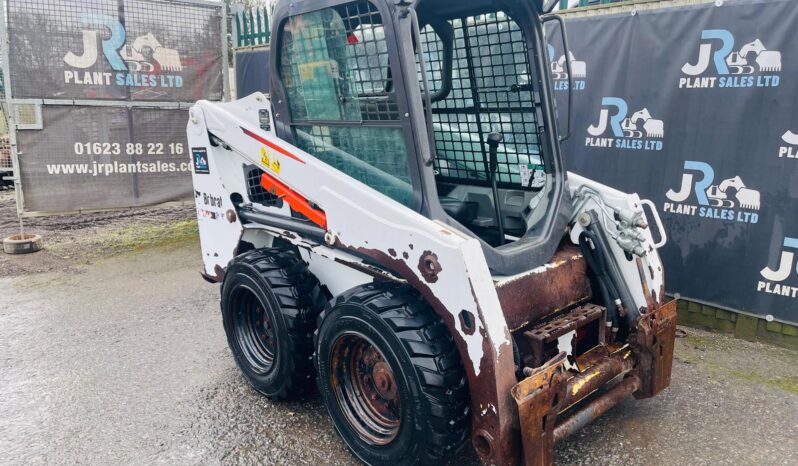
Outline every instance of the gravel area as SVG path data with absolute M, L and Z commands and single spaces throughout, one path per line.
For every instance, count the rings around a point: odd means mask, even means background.
M 78 273 L 81 265 L 89 265 L 96 259 L 123 252 L 170 243 L 180 243 L 197 237 L 196 226 L 196 214 L 193 203 L 180 207 L 136 209 L 121 211 L 90 213 L 70 215 L 24 218 L 24 232 L 42 235 L 46 246 L 45 250 L 34 255 L 13 257 L 0 254 L 0 277 L 59 271 Z M 0 239 L 20 233 L 20 227 L 13 190 L 0 190 Z
M 90 219 L 43 219 L 29 222 L 58 251 L 0 259 L 0 291 L 0 465 L 70 464 L 191 465 L 242 464 L 358 464 L 336 434 L 317 396 L 295 403 L 273 403 L 255 393 L 240 376 L 227 347 L 218 307 L 218 287 L 204 282 L 199 275 L 201 262 L 195 235 L 189 234 L 191 208 L 100 216 Z M 685 328 L 686 336 L 678 339 L 672 387 L 652 400 L 627 400 L 557 448 L 558 465 L 798 465 L 798 353 Z M 159 247 L 130 247 L 130 235 L 139 230 L 155 234 Z M 469 447 L 451 463 L 460 466 L 477 464 Z M 0 213 L 0 231 L 7 234 L 12 225 L 5 210 Z

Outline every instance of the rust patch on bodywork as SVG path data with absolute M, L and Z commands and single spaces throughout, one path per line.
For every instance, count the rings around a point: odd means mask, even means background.
M 404 260 L 392 257 L 381 250 L 358 247 L 349 248 L 338 240 L 334 247 L 348 249 L 372 260 L 383 267 L 403 278 L 421 294 L 447 327 L 456 345 L 465 369 L 471 400 L 472 442 L 484 464 L 507 465 L 517 464 L 519 460 L 520 448 L 517 432 L 517 413 L 512 400 L 508 395 L 510 389 L 516 382 L 512 348 L 508 345 L 502 346 L 498 354 L 492 340 L 487 336 L 482 326 L 485 320 L 478 303 L 475 318 L 475 332 L 478 328 L 483 338 L 482 342 L 483 356 L 481 361 L 470 361 L 467 343 L 458 330 L 457 314 L 459 310 L 448 310 L 430 289 L 429 284 L 437 281 L 437 271 L 432 282 L 419 276 Z M 435 257 L 435 263 L 440 267 L 434 254 L 428 251 L 421 256 L 429 254 Z M 473 366 L 478 364 L 479 370 L 478 376 Z M 473 285 L 469 282 L 472 294 L 474 294 Z
M 210 275 L 203 270 L 201 273 L 203 279 L 210 283 L 220 283 L 224 280 L 225 272 L 224 268 L 217 264 L 214 269 L 214 275 Z
M 237 216 L 236 212 L 232 209 L 229 209 L 226 213 L 226 218 L 229 223 L 235 223 L 237 220 Z
M 438 260 L 438 256 L 434 253 L 430 251 L 424 251 L 419 260 L 418 269 L 425 280 L 430 283 L 436 283 L 438 280 L 438 274 L 442 271 L 442 267 Z
M 587 262 L 577 247 L 570 245 L 564 245 L 555 254 L 549 263 L 519 277 L 497 284 L 497 292 L 508 327 L 514 332 L 549 315 L 589 300 L 592 294 L 587 271 Z
M 334 258 L 335 262 L 339 263 L 353 269 L 372 277 L 377 281 L 386 281 L 401 282 L 401 280 L 378 268 L 367 264 L 344 260 L 340 258 Z

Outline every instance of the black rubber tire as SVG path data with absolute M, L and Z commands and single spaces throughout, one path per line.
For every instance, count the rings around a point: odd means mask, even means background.
M 257 249 L 246 252 L 232 260 L 226 271 L 221 291 L 221 306 L 225 331 L 236 362 L 246 379 L 256 390 L 272 399 L 296 399 L 314 389 L 313 342 L 312 336 L 315 329 L 316 319 L 325 306 L 326 300 L 314 275 L 310 273 L 305 262 L 293 251 L 281 249 Z M 235 327 L 237 317 L 235 313 L 245 312 L 240 304 L 240 296 L 248 293 L 254 295 L 273 324 L 274 346 L 273 361 L 265 373 L 260 372 L 248 361 Z
M 442 464 L 463 445 L 469 434 L 470 420 L 470 406 L 464 369 L 452 338 L 443 322 L 411 286 L 385 283 L 376 283 L 358 287 L 343 294 L 327 305 L 319 320 L 318 329 L 315 334 L 316 352 L 314 359 L 318 376 L 317 381 L 322 398 L 337 430 L 353 453 L 368 465 Z M 394 373 L 401 403 L 401 420 L 397 436 L 385 446 L 379 446 L 364 440 L 346 420 L 331 382 L 331 351 L 338 338 L 350 332 L 356 332 L 366 337 L 382 354 Z

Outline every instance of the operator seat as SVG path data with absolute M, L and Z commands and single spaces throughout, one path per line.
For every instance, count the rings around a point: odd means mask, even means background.
M 478 202 L 473 202 L 465 201 L 452 197 L 443 196 L 439 199 L 442 207 L 446 213 L 460 223 L 465 226 L 471 225 L 475 219 L 476 221 L 478 210 Z

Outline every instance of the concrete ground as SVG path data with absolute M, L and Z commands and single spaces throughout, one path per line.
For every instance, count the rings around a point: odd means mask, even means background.
M 0 275 L 0 465 L 70 464 L 201 465 L 230 464 L 357 464 L 335 432 L 317 395 L 304 402 L 273 403 L 253 392 L 240 375 L 228 350 L 218 308 L 218 286 L 208 284 L 199 277 L 200 257 L 195 238 L 179 226 L 149 225 L 169 246 L 140 248 L 131 246 L 129 237 L 142 226 L 122 227 L 114 223 L 91 231 L 101 240 L 101 248 L 80 235 L 39 256 L 4 258 L 0 266 L 8 272 Z M 557 448 L 557 464 L 614 465 L 798 465 L 798 353 L 685 328 L 687 336 L 678 340 L 672 386 L 656 399 L 641 401 L 628 400 Z M 468 448 L 452 464 L 478 464 Z M 45 271 L 36 264 L 47 260 Z

